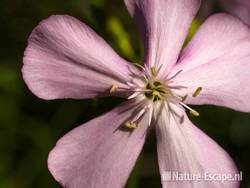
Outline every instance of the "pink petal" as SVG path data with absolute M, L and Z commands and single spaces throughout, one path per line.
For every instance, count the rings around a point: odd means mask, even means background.
M 201 179 L 200 181 L 175 181 L 172 176 L 168 181 L 166 178 L 167 172 L 176 173 L 185 173 L 195 175 L 200 174 L 202 177 L 205 173 L 216 174 L 230 174 L 234 175 L 238 173 L 237 168 L 229 155 L 217 144 L 205 134 L 191 123 L 185 115 L 184 122 L 180 123 L 171 116 L 168 120 L 165 110 L 161 115 L 156 125 L 158 157 L 161 176 L 162 176 L 162 182 L 163 188 L 178 188 L 182 187 L 189 188 L 234 188 L 239 187 L 239 181 L 226 181 L 223 183 L 220 181 L 205 181 Z
M 124 0 L 130 13 L 135 19 L 141 30 L 144 40 L 145 44 L 145 63 L 150 67 L 155 66 L 159 68 L 162 64 L 161 74 L 166 75 L 167 72 L 176 62 L 185 39 L 190 25 L 198 9 L 200 4 L 200 0 Z
M 180 60 L 180 63 L 176 66 L 174 71 L 183 70 L 174 80 L 175 84 L 189 87 L 183 93 L 190 94 L 186 102 L 190 104 L 210 104 L 223 106 L 242 111 L 250 111 L 250 87 L 248 87 L 250 80 L 249 74 L 250 68 L 250 32 L 249 28 L 237 19 L 231 16 L 224 14 L 218 14 L 209 18 L 201 27 L 198 32 L 187 47 L 185 48 Z M 202 87 L 201 94 L 197 97 L 193 98 L 192 95 L 198 87 Z
M 45 99 L 68 98 L 88 98 L 102 95 L 106 95 L 113 84 L 118 84 L 123 86 L 130 77 L 129 67 L 131 66 L 125 60 L 121 59 L 101 37 L 96 34 L 93 30 L 83 23 L 72 17 L 64 15 L 65 16 L 52 16 L 40 23 L 33 31 L 29 38 L 28 46 L 25 51 L 24 60 L 24 65 L 22 70 L 24 79 L 31 91 L 38 96 Z
M 131 116 L 134 112 L 135 106 L 131 104 L 125 104 L 116 108 L 110 112 L 87 123 L 71 131 L 58 141 L 54 149 L 50 152 L 48 162 L 49 169 L 55 179 L 65 187 L 70 188 L 120 188 L 125 186 L 128 177 L 143 146 L 145 139 L 147 129 L 146 120 L 143 119 L 136 129 L 125 129 L 124 124 Z

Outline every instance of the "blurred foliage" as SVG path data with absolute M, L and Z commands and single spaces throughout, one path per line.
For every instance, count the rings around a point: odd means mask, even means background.
M 130 42 L 129 40 L 129 36 L 127 32 L 125 31 L 123 26 L 119 19 L 115 17 L 109 17 L 107 21 L 107 26 L 106 26 L 108 31 L 110 32 L 111 36 L 111 37 L 115 38 L 113 40 L 118 42 L 115 43 L 117 43 L 119 48 L 125 57 L 129 57 L 133 59 L 135 59 L 136 56 L 135 55 Z
M 0 188 L 52 188 L 60 187 L 48 172 L 46 162 L 48 153 L 59 138 L 73 128 L 111 109 L 122 100 L 118 99 L 70 100 L 43 101 L 32 95 L 25 85 L 21 76 L 22 58 L 29 34 L 36 25 L 42 20 L 53 14 L 70 14 L 87 23 L 109 42 L 114 49 L 122 56 L 132 62 L 142 62 L 143 52 L 142 43 L 134 23 L 128 14 L 122 1 L 100 0 L 76 0 L 72 1 L 52 0 L 37 1 L 33 0 L 0 0 L 0 39 L 1 43 L 0 54 L 0 164 Z M 191 118 L 197 125 L 220 144 L 232 157 L 245 176 L 241 187 L 250 187 L 250 180 L 249 176 L 250 168 L 249 162 L 250 134 L 250 115 L 218 107 L 205 106 L 196 108 L 202 113 L 199 118 Z M 141 156 L 128 182 L 127 188 L 148 187 L 160 187 L 160 181 L 156 156 L 156 146 L 154 133 L 151 133 Z M 188 39 L 194 34 L 204 17 L 201 11 L 200 17 L 193 22 Z M 217 5 L 215 11 L 219 10 Z

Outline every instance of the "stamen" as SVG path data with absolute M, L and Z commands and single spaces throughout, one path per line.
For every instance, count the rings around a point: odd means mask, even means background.
M 160 68 L 157 68 L 154 66 L 150 68 L 151 76 L 152 74 L 155 78 L 157 76 L 162 68 L 163 64 L 162 64 L 158 67 Z
M 152 119 L 154 110 L 154 107 L 151 107 L 151 105 L 148 106 L 149 110 L 149 121 L 148 122 L 150 127 Z
M 116 84 L 114 84 L 111 86 L 110 93 L 113 93 L 118 90 L 119 86 Z
M 170 102 L 167 104 L 164 105 L 168 105 L 169 112 L 170 111 L 174 113 L 172 114 L 176 114 L 174 115 L 180 118 L 183 116 L 183 112 L 181 107 L 180 109 L 181 106 L 180 105 L 175 103 Z
M 181 100 L 182 100 L 183 103 L 186 99 L 187 99 L 188 95 L 184 95 L 186 96 L 183 96 Z
M 202 87 L 198 87 L 195 91 L 192 96 L 195 97 L 197 97 L 200 93 L 202 91 Z
M 132 91 L 137 92 L 150 92 L 151 90 L 150 89 L 140 88 L 139 89 L 135 89 Z
M 169 88 L 174 89 L 186 89 L 187 87 L 186 86 L 176 85 L 171 86 L 173 85 L 168 85 Z
M 141 93 L 139 92 L 134 92 L 134 93 L 127 98 L 127 99 L 131 99 L 136 97 Z
M 195 110 L 191 108 L 182 102 L 180 102 L 181 105 L 189 110 L 190 114 L 191 114 L 197 117 L 198 116 L 200 115 L 199 112 L 198 112 Z
M 190 113 L 191 114 L 197 117 L 200 115 L 199 112 L 195 111 L 196 110 L 191 110 Z
M 125 125 L 127 128 L 133 129 L 137 128 L 138 125 L 136 123 L 132 122 L 126 122 Z
M 141 119 L 143 115 L 144 116 L 147 111 L 152 109 L 151 107 L 152 105 L 151 103 L 143 107 L 133 119 L 125 123 L 125 126 L 128 128 L 132 128 L 134 129 L 138 127 L 138 121 L 140 121 L 140 117 Z M 150 110 L 149 118 L 149 125 L 150 125 L 152 117 L 152 113 L 151 115 L 152 112 Z
M 130 82 L 126 82 L 127 85 L 131 87 L 135 87 L 136 85 Z
M 169 78 L 167 78 L 167 80 L 171 80 L 180 74 L 183 70 L 179 70 L 179 71 L 174 74 L 174 75 Z
M 142 109 L 141 109 L 137 115 L 131 122 L 135 122 L 139 120 L 144 114 L 148 107 L 146 106 Z
M 149 81 L 146 75 L 143 75 L 144 79 L 145 82 L 149 82 Z
M 161 64 L 158 69 L 157 71 L 157 75 L 159 73 L 163 66 L 163 64 Z
M 145 72 L 146 72 L 146 69 L 141 65 L 137 63 L 132 63 L 135 65 L 140 68 Z
M 151 74 L 155 77 L 157 76 L 158 72 L 155 67 L 151 67 L 150 70 Z

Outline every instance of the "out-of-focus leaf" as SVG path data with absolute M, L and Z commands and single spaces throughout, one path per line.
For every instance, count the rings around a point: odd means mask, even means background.
M 114 17 L 109 17 L 106 24 L 107 29 L 111 36 L 117 43 L 119 48 L 124 55 L 129 58 L 133 59 L 135 58 L 135 54 L 130 43 L 129 35 L 128 35 L 123 26 L 121 22 L 118 18 Z
M 238 145 L 244 145 L 250 142 L 250 115 L 246 114 L 240 114 L 233 118 L 233 119 L 230 131 L 230 135 L 232 142 L 236 143 Z
M 92 0 L 90 3 L 95 6 L 100 7 L 104 6 L 104 4 L 105 4 L 107 0 Z
M 189 30 L 189 32 L 184 45 L 185 47 L 192 38 L 198 29 L 201 24 L 199 20 L 200 19 L 195 18 L 197 19 L 194 19 Z
M 143 160 L 143 153 L 141 153 L 132 172 L 128 180 L 126 188 L 138 188 L 139 186 L 139 178 L 140 178 L 139 176 L 141 168 L 141 167 Z
M 17 70 L 12 68 L 13 67 L 5 66 L 1 66 L 0 69 L 0 91 L 3 90 L 6 92 L 11 93 L 16 93 L 20 92 L 20 81 L 18 75 L 19 77 Z M 0 60 L 1 61 L 3 62 L 3 60 Z

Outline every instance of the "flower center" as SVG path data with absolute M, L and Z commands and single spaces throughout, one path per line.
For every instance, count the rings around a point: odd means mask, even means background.
M 180 123 L 184 116 L 184 109 L 189 110 L 190 114 L 195 116 L 199 116 L 199 113 L 185 104 L 186 99 L 189 95 L 184 92 L 179 92 L 183 94 L 178 94 L 178 92 L 183 89 L 185 90 L 187 87 L 180 85 L 174 84 L 173 79 L 183 71 L 181 70 L 177 72 L 171 76 L 167 76 L 166 78 L 160 78 L 159 73 L 161 66 L 159 68 L 137 65 L 142 69 L 142 74 L 137 75 L 129 81 L 125 87 L 122 87 L 117 84 L 113 84 L 110 89 L 110 93 L 113 93 L 122 90 L 128 91 L 132 94 L 128 96 L 127 100 L 134 100 L 134 102 L 138 103 L 138 106 L 135 111 L 136 111 L 126 123 L 125 121 L 125 126 L 130 129 L 134 129 L 137 128 L 138 124 L 144 116 L 148 113 L 148 125 L 150 125 L 153 118 L 157 118 L 159 113 L 162 113 L 162 109 L 166 111 L 176 119 L 180 119 Z M 202 87 L 198 87 L 190 97 L 197 97 L 200 93 L 202 91 Z
M 168 99 L 166 98 L 170 96 L 170 91 L 167 87 L 166 85 L 161 82 L 157 80 L 153 80 L 153 81 L 148 82 L 145 87 L 145 91 L 144 94 L 146 98 L 155 102 L 156 101 Z

